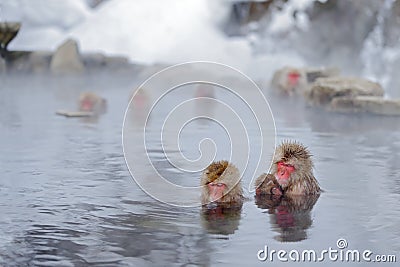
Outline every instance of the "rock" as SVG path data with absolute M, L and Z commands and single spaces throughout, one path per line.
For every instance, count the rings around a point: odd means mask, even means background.
M 0 22 L 0 48 L 6 50 L 9 43 L 15 38 L 19 31 L 21 27 L 21 23 L 17 22 Z
M 106 56 L 100 53 L 94 53 L 90 54 L 85 54 L 82 56 L 84 64 L 88 69 L 105 68 L 115 69 L 122 68 L 126 68 L 129 64 L 128 58 L 120 56 Z
M 225 31 L 229 36 L 234 35 L 246 35 L 249 31 L 248 26 L 253 22 L 259 22 L 262 18 L 267 16 L 271 11 L 271 5 L 279 7 L 281 3 L 275 3 L 280 1 L 273 0 L 265 1 L 247 1 L 242 0 L 238 1 L 232 1 L 230 13 L 228 19 L 224 25 Z M 258 23 L 254 24 L 252 25 L 257 25 Z
M 356 0 L 352 1 L 330 0 L 324 1 L 314 1 L 310 6 L 306 12 L 308 16 L 309 20 L 306 31 L 301 31 L 295 39 L 290 42 L 296 42 L 296 50 L 310 62 L 316 62 L 320 64 L 329 64 L 341 66 L 342 71 L 354 74 L 359 74 L 353 70 L 363 67 L 363 61 L 359 55 L 364 46 L 365 39 L 371 33 L 377 22 L 377 15 L 380 10 L 384 6 L 383 1 L 369 0 Z
M 99 53 L 90 53 L 82 55 L 82 57 L 85 67 L 86 65 L 88 69 L 94 68 L 98 68 L 105 67 L 106 63 L 105 57 L 103 54 Z
M 29 56 L 28 62 L 29 61 L 30 70 L 35 73 L 39 73 L 46 72 L 49 70 L 50 64 L 52 58 L 52 54 L 51 52 L 43 51 L 33 51 Z
M 84 65 L 79 53 L 78 46 L 75 40 L 69 39 L 59 46 L 53 56 L 51 61 L 50 68 L 53 73 L 62 74 L 71 74 L 82 73 L 85 69 Z
M 113 68 L 117 68 L 126 67 L 129 63 L 128 59 L 126 57 L 120 56 L 107 56 L 109 57 L 105 57 L 105 62 L 107 67 Z
M 307 88 L 318 78 L 335 76 L 339 75 L 339 70 L 335 68 L 296 68 L 287 66 L 279 70 L 274 73 L 271 83 L 272 88 L 286 95 L 303 95 Z
M 344 112 L 356 113 L 363 112 L 375 114 L 380 115 L 393 115 L 400 116 L 400 99 L 386 99 L 381 97 L 373 96 L 357 96 L 355 97 L 337 97 L 333 99 L 330 105 L 330 109 L 333 111 Z
M 340 74 L 340 70 L 338 68 L 334 68 L 330 67 L 332 68 L 305 68 L 304 71 L 306 75 L 307 83 L 310 84 L 314 82 L 319 78 L 332 77 L 337 76 Z
M 1 56 L 0 59 L 0 73 L 2 73 L 6 72 L 7 69 L 6 62 Z
M 6 65 L 7 63 L 7 71 L 11 73 L 12 72 L 26 73 L 30 72 L 30 67 L 29 60 L 28 60 L 31 53 L 30 51 L 8 51 L 7 54 Z
M 330 77 L 328 78 L 319 78 L 312 84 L 310 89 L 306 93 L 306 98 L 310 104 L 315 105 L 326 105 L 330 103 L 335 97 L 341 97 L 348 96 L 346 97 L 365 96 L 384 96 L 384 91 L 380 84 L 367 80 L 361 78 L 345 77 Z

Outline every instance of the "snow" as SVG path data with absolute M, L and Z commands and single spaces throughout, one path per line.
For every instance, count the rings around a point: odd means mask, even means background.
M 211 0 L 192 0 L 188 1 L 176 0 L 134 0 L 114 0 L 106 2 L 92 12 L 84 0 L 2 0 L 0 6 L 0 20 L 22 20 L 23 26 L 17 37 L 10 45 L 10 49 L 53 50 L 64 40 L 68 37 L 76 38 L 81 49 L 87 52 L 102 52 L 108 54 L 123 55 L 129 57 L 132 61 L 150 64 L 157 62 L 179 63 L 177 62 L 203 60 L 216 61 L 240 68 L 246 66 L 251 57 L 251 48 L 247 40 L 242 38 L 228 38 L 217 26 L 227 13 L 227 9 L 222 2 L 218 4 Z
M 85 2 L 81 0 L 66 0 L 62 1 L 58 0 L 0 0 L 0 21 L 18 21 L 22 22 L 22 27 L 18 35 L 14 41 L 10 43 L 10 49 L 33 50 L 43 50 L 48 49 L 53 50 L 64 38 L 68 30 L 81 23 L 90 16 L 90 12 Z
M 23 25 L 19 34 L 10 44 L 10 49 L 23 50 L 53 50 L 69 37 L 76 38 L 83 52 L 99 52 L 110 55 L 120 55 L 128 57 L 131 61 L 148 64 L 157 63 L 178 63 L 190 61 L 215 61 L 235 67 L 245 72 L 250 70 L 262 77 L 266 71 L 273 69 L 283 64 L 302 64 L 302 59 L 295 55 L 288 57 L 286 51 L 265 55 L 253 55 L 252 46 L 254 42 L 251 37 L 229 37 L 224 34 L 219 26 L 221 22 L 227 19 L 229 9 L 227 5 L 236 0 L 192 0 L 188 1 L 178 0 L 113 0 L 107 1 L 94 10 L 87 6 L 87 0 L 0 0 L 0 20 L 17 21 L 22 21 Z M 291 0 L 284 7 L 282 11 L 275 12 L 268 30 L 266 52 L 270 46 L 275 47 L 277 42 L 270 38 L 276 33 L 288 31 L 294 26 L 307 27 L 307 19 L 302 12 L 315 0 Z M 292 18 L 294 10 L 298 10 L 297 19 Z
M 271 33 L 278 33 L 288 31 L 296 26 L 303 29 L 307 29 L 308 25 L 308 18 L 304 12 L 315 0 L 291 0 L 284 6 L 281 12 L 276 12 L 273 14 L 273 18 L 268 30 Z M 296 12 L 296 18 L 292 15 Z
M 83 50 L 87 51 L 96 50 L 110 53 L 127 55 L 132 59 L 139 62 L 152 63 L 159 61 L 164 62 L 177 62 L 199 60 L 212 60 L 230 64 L 237 62 L 246 62 L 250 55 L 250 48 L 246 40 L 233 40 L 227 38 L 216 26 L 221 13 L 211 10 L 208 1 L 200 0 L 183 1 L 179 0 L 155 0 L 151 1 L 145 0 L 119 0 L 105 3 L 95 15 L 72 31 L 71 35 L 79 39 Z

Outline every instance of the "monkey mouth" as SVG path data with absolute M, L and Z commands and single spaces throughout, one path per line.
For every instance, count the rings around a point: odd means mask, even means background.
M 283 188 L 287 187 L 287 186 L 289 183 L 289 177 L 283 177 L 279 175 L 275 175 L 275 177 L 279 184 L 281 188 Z
M 209 192 L 209 197 L 210 195 L 209 201 L 212 202 L 218 202 L 222 201 L 226 187 L 227 186 L 223 183 L 209 183 L 207 185 Z
M 288 180 L 283 180 L 279 181 L 278 179 L 278 182 L 281 188 L 283 189 L 287 187 L 289 183 Z

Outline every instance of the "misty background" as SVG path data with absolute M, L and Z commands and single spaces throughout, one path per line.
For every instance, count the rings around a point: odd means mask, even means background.
M 168 1 L 122 0 L 74 0 L 58 1 L 36 0 L 1 0 L 0 5 L 0 21 L 21 21 L 23 25 L 15 40 L 9 46 L 9 50 L 53 50 L 69 36 L 77 40 L 83 52 L 99 52 L 111 55 L 123 55 L 133 62 L 144 64 L 165 63 L 174 63 L 197 60 L 206 60 L 219 62 L 237 67 L 255 79 L 270 79 L 272 71 L 285 65 L 304 66 L 325 66 L 338 67 L 343 73 L 358 75 L 380 82 L 385 88 L 388 95 L 399 96 L 398 89 L 399 82 L 396 73 L 399 64 L 399 24 L 400 2 L 395 0 L 316 1 L 312 0 L 243 2 L 227 0 L 215 1 L 200 0 L 186 1 L 172 0 Z

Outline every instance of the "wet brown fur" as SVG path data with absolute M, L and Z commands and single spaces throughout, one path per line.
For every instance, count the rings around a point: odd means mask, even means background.
M 274 175 L 264 173 L 258 177 L 255 183 L 257 186 L 258 184 L 260 185 L 256 188 L 259 190 L 260 194 L 272 194 L 272 189 L 275 188 L 280 188 L 280 186 Z
M 212 182 L 217 183 L 224 183 L 226 186 L 223 197 L 218 201 L 219 204 L 230 205 L 238 205 L 242 204 L 244 198 L 243 193 L 242 187 L 240 181 L 240 174 L 238 170 L 235 166 L 231 164 L 227 161 L 218 161 L 211 164 L 205 169 L 201 177 L 202 195 L 201 197 L 202 201 L 202 205 L 207 205 L 209 202 L 209 194 L 208 189 L 206 185 Z
M 226 161 L 218 161 L 220 162 L 215 162 L 209 165 L 206 170 L 207 176 L 207 183 L 213 182 L 214 181 L 220 177 L 228 166 L 228 162 Z
M 284 188 L 284 195 L 304 195 L 317 194 L 321 192 L 320 186 L 314 176 L 313 171 L 313 165 L 310 152 L 305 146 L 297 142 L 285 141 L 276 149 L 271 170 L 272 174 L 268 175 L 264 174 L 257 178 L 255 184 L 256 188 L 260 188 L 261 194 L 270 194 L 270 187 L 277 183 L 275 176 L 277 172 L 277 163 L 282 161 L 287 164 L 291 164 L 295 167 L 295 171 L 290 176 L 288 185 Z
M 78 103 L 80 112 L 81 111 L 88 111 L 93 112 L 96 114 L 101 114 L 105 112 L 107 108 L 107 101 L 103 98 L 96 94 L 92 92 L 84 92 L 80 94 L 79 99 L 79 103 Z M 83 107 L 83 103 L 84 101 L 88 101 L 92 103 L 92 105 L 91 110 L 84 110 Z

